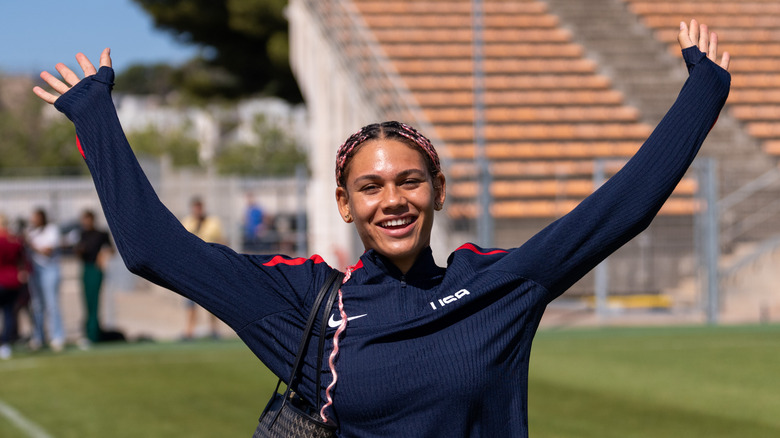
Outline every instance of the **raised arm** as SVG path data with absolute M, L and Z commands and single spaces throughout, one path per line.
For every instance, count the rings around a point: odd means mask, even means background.
M 269 314 L 299 308 L 314 284 L 324 281 L 326 264 L 308 260 L 295 265 L 276 262 L 271 256 L 257 256 L 239 255 L 226 246 L 206 243 L 185 230 L 178 220 L 160 201 L 133 154 L 120 125 L 110 93 L 114 78 L 109 50 L 105 49 L 100 57 L 100 69 L 96 70 L 87 57 L 80 53 L 76 57 L 86 77 L 81 79 L 63 64 L 55 65 L 64 82 L 46 72 L 40 75 L 53 91 L 49 92 L 39 87 L 34 88 L 35 94 L 67 115 L 75 124 L 79 147 L 93 177 L 99 198 L 119 252 L 131 271 L 160 285 L 193 299 L 237 330 Z
M 502 269 L 510 270 L 538 282 L 548 290 L 550 300 L 562 293 L 610 254 L 646 228 L 682 178 L 719 115 L 728 95 L 730 80 L 728 72 L 729 56 L 726 52 L 717 66 L 717 36 L 694 20 L 689 28 L 684 22 L 680 26 L 679 41 L 690 75 L 674 104 L 640 149 L 622 169 L 572 211 L 543 230 L 508 256 Z

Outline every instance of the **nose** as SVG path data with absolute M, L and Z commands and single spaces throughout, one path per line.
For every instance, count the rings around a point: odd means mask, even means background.
M 407 200 L 405 195 L 402 190 L 398 187 L 394 185 L 390 185 L 385 191 L 385 195 L 383 199 L 383 208 L 389 209 L 393 209 L 402 208 L 406 206 Z

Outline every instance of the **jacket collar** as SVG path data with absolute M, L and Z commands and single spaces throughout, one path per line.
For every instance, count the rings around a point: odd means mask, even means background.
M 393 262 L 373 249 L 367 251 L 361 256 L 361 260 L 366 271 L 365 273 L 368 277 L 366 280 L 373 283 L 381 283 L 388 279 L 392 279 L 422 286 L 432 281 L 438 283 L 444 275 L 445 269 L 437 266 L 433 257 L 432 251 L 430 247 L 426 247 L 421 251 L 413 265 L 407 273 L 403 274 Z

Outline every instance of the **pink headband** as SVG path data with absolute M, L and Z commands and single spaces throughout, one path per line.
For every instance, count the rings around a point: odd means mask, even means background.
M 355 148 L 369 140 L 385 138 L 402 137 L 408 140 L 405 143 L 416 146 L 423 152 L 432 174 L 435 175 L 441 172 L 441 164 L 437 153 L 431 141 L 410 125 L 394 121 L 390 121 L 379 124 L 372 124 L 365 126 L 348 138 L 345 143 L 341 145 L 337 153 L 336 162 L 336 181 L 339 186 L 343 186 L 344 171 L 349 160 L 354 153 Z

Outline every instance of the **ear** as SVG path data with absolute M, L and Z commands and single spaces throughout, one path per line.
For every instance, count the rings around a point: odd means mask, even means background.
M 349 199 L 347 191 L 342 187 L 337 187 L 336 192 L 336 196 L 337 206 L 340 214 L 343 220 L 347 223 L 351 223 L 353 221 L 349 204 Z
M 434 188 L 434 207 L 436 211 L 442 210 L 446 197 L 446 180 L 443 173 L 439 171 L 439 174 L 435 177 L 433 182 Z

